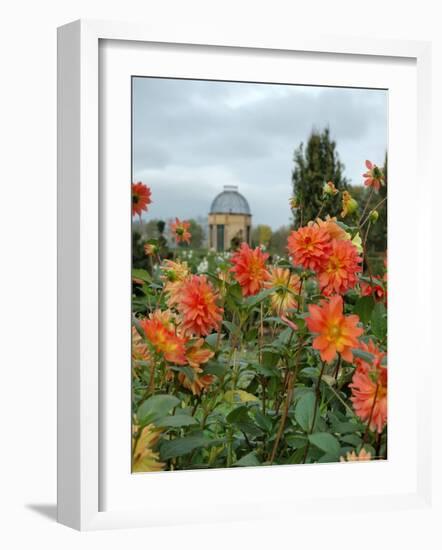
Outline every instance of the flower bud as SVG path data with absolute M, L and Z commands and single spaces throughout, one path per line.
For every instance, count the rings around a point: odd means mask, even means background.
M 323 187 L 323 193 L 324 197 L 330 197 L 335 195 L 338 193 L 338 189 L 337 189 L 332 181 L 328 181 L 330 182 L 325 183 Z
M 358 204 L 356 200 L 346 191 L 343 192 L 342 201 L 342 206 L 343 209 L 340 216 L 345 217 L 348 215 L 350 215 L 356 212 L 358 208 Z
M 376 223 L 379 217 L 379 214 L 377 210 L 372 210 L 369 215 L 369 219 L 372 224 Z
M 298 208 L 299 206 L 299 202 L 297 198 L 298 197 L 291 197 L 289 200 L 289 204 L 291 209 L 293 210 Z

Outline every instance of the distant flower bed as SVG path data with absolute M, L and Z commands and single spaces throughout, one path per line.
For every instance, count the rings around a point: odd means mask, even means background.
M 387 252 L 376 258 L 376 267 L 366 253 L 365 246 L 370 228 L 376 221 L 376 211 L 360 207 L 345 190 L 342 194 L 342 213 L 339 219 L 324 216 L 306 222 L 288 236 L 286 257 L 272 257 L 262 248 L 242 243 L 238 249 L 223 253 L 177 247 L 173 257 L 161 258 L 159 245 L 152 240 L 144 247 L 152 269 L 133 269 L 132 324 L 132 403 L 133 425 L 132 467 L 134 472 L 325 462 L 363 461 L 387 458 Z M 141 216 L 151 202 L 150 188 L 141 183 L 133 184 L 133 215 Z M 368 160 L 364 183 L 376 194 L 383 184 L 383 171 Z M 177 244 L 192 242 L 188 222 L 176 218 L 171 229 Z M 323 204 L 339 193 L 331 181 L 324 185 Z M 295 197 L 289 200 L 293 210 L 300 207 Z

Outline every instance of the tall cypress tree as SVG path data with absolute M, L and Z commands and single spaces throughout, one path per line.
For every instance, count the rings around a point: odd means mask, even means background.
M 327 215 L 336 216 L 341 210 L 341 198 L 337 196 L 330 198 L 322 209 L 323 201 L 323 187 L 325 182 L 332 181 L 338 190 L 347 189 L 347 181 L 343 175 L 344 167 L 340 160 L 336 148 L 336 142 L 331 139 L 329 128 L 325 128 L 322 133 L 315 130 L 311 133 L 306 146 L 302 142 L 294 153 L 294 161 L 295 165 L 292 175 L 293 193 L 299 205 L 294 222 L 295 229 L 316 218 L 321 209 L 321 218 Z

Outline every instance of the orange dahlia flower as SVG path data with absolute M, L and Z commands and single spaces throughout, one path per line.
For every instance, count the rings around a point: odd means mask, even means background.
M 366 282 L 360 282 L 361 292 L 361 296 L 372 296 L 377 301 L 384 301 L 386 298 L 386 292 L 382 285 L 382 283 L 378 278 L 373 277 L 373 283 L 372 285 Z
M 367 172 L 363 174 L 364 181 L 364 185 L 373 188 L 378 192 L 380 188 L 385 182 L 385 177 L 382 169 L 375 164 L 368 160 L 366 160 L 365 163 L 367 169 Z
M 355 286 L 358 281 L 358 273 L 362 271 L 360 264 L 362 261 L 354 244 L 348 240 L 333 240 L 331 253 L 325 260 L 318 277 L 321 290 L 325 296 L 329 296 L 336 293 L 344 293 Z
M 151 196 L 151 191 L 149 187 L 141 182 L 136 183 L 132 183 L 132 216 L 138 215 L 141 217 L 142 212 L 147 210 L 148 205 L 152 203 Z
M 266 288 L 275 288 L 275 292 L 271 296 L 271 303 L 274 310 L 279 314 L 286 312 L 289 309 L 295 308 L 297 306 L 297 302 L 295 294 L 299 294 L 300 288 L 300 279 L 297 275 L 290 272 L 290 270 L 278 267 L 273 267 L 270 271 L 270 280 L 265 283 Z
M 217 305 L 218 293 L 215 291 L 205 275 L 192 275 L 183 281 L 175 300 L 176 307 L 182 318 L 182 329 L 184 333 L 189 335 L 204 336 L 209 334 L 212 330 L 218 330 L 222 319 L 223 309 Z
M 214 380 L 214 376 L 210 374 L 206 374 L 200 375 L 203 371 L 200 364 L 204 364 L 214 356 L 214 352 L 204 346 L 204 339 L 201 338 L 191 344 L 188 347 L 186 351 L 186 356 L 189 365 L 193 370 L 193 379 L 191 379 L 184 373 L 178 373 L 178 379 L 183 386 L 184 387 L 192 391 L 193 395 L 199 395 L 204 389 L 212 384 Z
M 171 321 L 171 316 L 169 312 L 162 312 L 157 310 L 147 318 L 140 321 L 140 325 L 144 332 L 147 340 L 151 343 L 156 352 L 162 354 L 166 360 L 172 363 L 183 365 L 187 363 L 185 355 L 185 338 L 181 337 L 176 334 L 174 325 Z
M 236 251 L 231 260 L 233 267 L 229 268 L 234 275 L 235 280 L 240 284 L 243 296 L 250 296 L 255 295 L 263 289 L 265 284 L 270 278 L 265 262 L 269 256 L 267 253 L 263 253 L 259 246 L 252 250 L 247 243 L 243 242 L 238 250 Z
M 322 360 L 331 363 L 339 352 L 345 361 L 351 362 L 353 359 L 352 348 L 358 347 L 359 343 L 358 339 L 363 332 L 363 329 L 357 326 L 360 318 L 356 315 L 343 316 L 343 301 L 341 296 L 334 296 L 328 301 L 322 300 L 319 305 L 308 305 L 310 316 L 306 318 L 306 321 L 309 331 L 317 335 L 313 342 L 313 348 L 319 351 Z
M 314 224 L 313 225 L 302 227 L 296 231 L 292 231 L 288 238 L 287 247 L 292 258 L 294 265 L 300 265 L 305 268 L 317 271 L 321 268 L 331 250 L 331 241 L 330 236 L 327 230 Z
M 148 346 L 138 332 L 134 326 L 132 328 L 132 345 L 131 349 L 132 363 L 134 367 L 137 367 L 140 361 L 150 361 L 151 357 Z
M 336 195 L 339 191 L 335 186 L 333 182 L 331 181 L 327 182 L 326 182 L 323 187 L 323 194 L 326 198 L 328 195 L 328 197 Z
M 190 244 L 191 234 L 188 230 L 190 227 L 190 222 L 186 221 L 180 221 L 177 217 L 176 220 L 170 224 L 170 228 L 173 235 L 177 243 L 181 242 L 185 242 Z
M 132 460 L 132 472 L 154 472 L 164 470 L 165 464 L 160 462 L 159 453 L 153 450 L 153 449 L 157 444 L 161 434 L 161 430 L 157 429 L 153 424 L 149 424 L 140 430 L 140 426 L 134 426 L 133 430 L 132 449 L 133 453 Z
M 374 342 L 370 339 L 367 343 L 363 341 L 359 341 L 359 349 L 366 352 L 371 354 L 373 357 L 372 365 L 368 363 L 359 357 L 355 358 L 354 363 L 355 367 L 367 370 L 374 366 L 377 369 L 381 367 L 383 361 L 386 356 L 386 352 L 379 349 Z
M 144 245 L 144 252 L 146 256 L 151 256 L 155 255 L 158 251 L 158 246 L 152 243 L 147 243 L 145 244 Z
M 371 459 L 371 453 L 362 448 L 358 454 L 357 455 L 355 451 L 349 452 L 347 452 L 345 457 L 343 456 L 340 457 L 340 462 L 362 461 L 372 460 Z
M 369 365 L 365 362 L 356 368 L 350 386 L 352 392 L 351 399 L 355 411 L 361 420 L 368 423 L 370 430 L 381 433 L 387 422 L 387 367 L 382 365 L 375 357 L 374 365 Z
M 350 240 L 350 235 L 342 228 L 338 225 L 336 217 L 327 216 L 325 220 L 318 218 L 313 222 L 309 222 L 309 226 L 315 224 L 321 228 L 325 229 L 329 233 L 330 239 L 343 240 Z
M 162 274 L 160 278 L 164 284 L 164 291 L 168 296 L 168 303 L 170 307 L 175 304 L 179 295 L 182 283 L 190 273 L 189 267 L 186 262 L 174 261 L 165 259 L 160 267 Z

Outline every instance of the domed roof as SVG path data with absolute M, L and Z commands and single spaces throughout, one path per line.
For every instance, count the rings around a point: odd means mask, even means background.
M 210 213 L 244 214 L 249 215 L 251 214 L 249 205 L 245 197 L 238 192 L 238 187 L 236 186 L 226 185 L 221 193 L 217 195 L 213 201 L 210 209 Z

